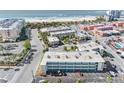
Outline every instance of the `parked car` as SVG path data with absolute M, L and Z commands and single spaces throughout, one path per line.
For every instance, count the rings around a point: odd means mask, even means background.
M 30 60 L 24 60 L 26 61 L 23 63 L 28 64 L 30 63 Z
M 112 64 L 112 67 L 115 68 L 116 68 L 116 65 Z
M 122 53 L 117 51 L 117 52 L 115 53 L 120 54 Z
M 40 80 L 39 83 L 41 83 L 45 82 L 45 80 Z
M 6 71 L 10 69 L 11 68 L 4 68 L 4 71 Z
M 17 66 L 24 66 L 24 63 L 18 63 Z
M 114 59 L 111 59 L 111 61 L 114 61 Z
M 67 74 L 65 73 L 62 75 L 67 76 Z
M 15 71 L 19 71 L 20 69 L 21 68 L 16 68 Z
M 121 58 L 124 58 L 124 56 L 121 56 Z
M 117 75 L 115 72 L 111 71 L 109 71 L 109 73 L 112 77 L 116 77 Z

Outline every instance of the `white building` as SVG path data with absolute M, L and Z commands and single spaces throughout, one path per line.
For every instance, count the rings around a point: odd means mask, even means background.
M 0 35 L 3 37 L 1 37 L 3 42 L 6 41 L 15 41 L 18 36 L 19 38 L 19 33 L 20 33 L 22 28 L 24 25 L 24 20 L 18 19 L 3 19 L 5 20 L 1 20 L 0 23 Z
M 61 37 L 65 36 L 69 36 L 75 34 L 76 31 L 70 28 L 71 27 L 68 27 L 64 26 L 66 27 L 60 26 L 58 27 L 52 27 L 41 29 L 41 32 L 47 32 L 52 36 Z
M 97 51 L 101 50 L 99 51 L 104 50 L 103 46 L 101 46 L 101 45 L 94 42 L 88 42 L 90 43 L 81 44 L 77 44 L 77 46 L 80 52 L 81 51 L 91 51 L 96 50 L 94 51 L 99 50 Z
M 53 36 L 61 37 L 66 36 L 70 36 L 74 34 L 75 34 L 75 30 L 73 30 L 69 29 L 71 30 L 66 30 L 55 32 L 51 32 L 50 35 Z
M 41 70 L 43 74 L 46 74 L 48 72 L 54 72 L 58 71 L 69 72 L 90 72 L 103 71 L 105 61 L 100 55 L 98 52 L 90 51 L 92 52 L 46 52 L 40 65 L 41 65 Z
M 49 36 L 47 38 L 50 46 L 58 45 L 59 43 L 59 39 L 57 37 L 53 37 Z

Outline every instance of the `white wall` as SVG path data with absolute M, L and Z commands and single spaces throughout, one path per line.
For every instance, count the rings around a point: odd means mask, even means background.
M 102 71 L 104 66 L 104 63 L 98 63 L 97 71 L 98 69 L 98 71 Z
M 46 65 L 41 65 L 41 72 L 44 74 L 46 74 L 46 68 L 47 70 Z

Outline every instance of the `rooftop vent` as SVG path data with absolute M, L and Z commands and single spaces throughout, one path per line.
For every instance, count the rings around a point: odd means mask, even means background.
M 79 52 L 80 57 L 81 55 L 81 53 Z
M 50 59 L 52 57 L 48 55 L 47 57 Z
M 89 55 L 89 59 L 92 59 L 91 55 L 90 57 Z
M 79 58 L 76 54 L 75 57 L 77 60 Z
M 66 55 L 67 60 L 68 58 L 70 57 Z
M 57 58 L 60 59 L 60 57 L 61 56 L 57 55 Z

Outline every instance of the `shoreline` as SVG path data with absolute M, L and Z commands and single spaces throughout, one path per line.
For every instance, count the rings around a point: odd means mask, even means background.
M 60 22 L 73 21 L 78 21 L 89 20 L 93 20 L 97 19 L 95 18 L 100 16 L 98 16 L 71 16 L 67 17 L 15 17 L 18 19 L 24 19 L 26 23 L 27 22 L 32 22 L 30 23 L 35 22 Z M 0 18 L 0 20 L 7 19 L 9 18 Z M 104 15 L 104 17 L 105 17 L 105 16 Z M 10 17 L 10 19 L 11 19 L 11 18 Z

